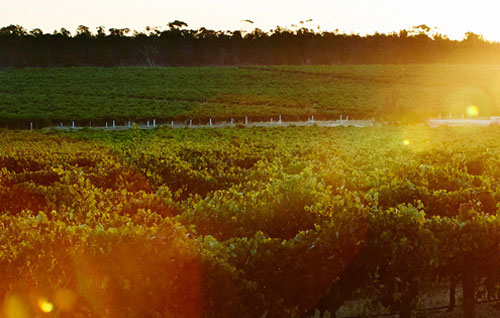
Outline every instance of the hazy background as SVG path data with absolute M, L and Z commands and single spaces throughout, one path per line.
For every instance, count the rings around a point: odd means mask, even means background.
M 187 22 L 190 28 L 206 27 L 217 30 L 250 30 L 258 27 L 267 32 L 278 25 L 288 27 L 311 18 L 314 21 L 304 24 L 305 27 L 331 31 L 337 29 L 343 32 L 365 33 L 397 31 L 404 28 L 409 29 L 413 26 L 423 24 L 439 28 L 439 32 L 447 35 L 453 39 L 462 39 L 465 32 L 470 31 L 484 35 L 487 40 L 500 41 L 500 20 L 496 18 L 500 5 L 490 0 L 479 0 L 473 1 L 456 0 L 432 1 L 428 0 L 414 1 L 390 0 L 375 1 L 371 0 L 332 1 L 322 0 L 311 1 L 297 0 L 254 0 L 250 1 L 220 0 L 209 1 L 189 0 L 178 1 L 142 0 L 103 1 L 91 0 L 85 1 L 53 0 L 16 0 L 2 3 L 0 13 L 0 26 L 19 24 L 29 29 L 38 27 L 47 32 L 64 27 L 73 32 L 79 24 L 89 26 L 91 30 L 100 25 L 107 27 L 127 27 L 140 31 L 144 30 L 145 26 L 164 26 L 169 22 L 177 19 Z M 254 20 L 254 24 L 241 22 L 245 19 Z

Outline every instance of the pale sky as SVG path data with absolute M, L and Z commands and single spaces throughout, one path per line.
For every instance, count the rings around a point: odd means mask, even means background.
M 73 32 L 79 24 L 87 25 L 94 31 L 97 26 L 102 25 L 106 27 L 127 27 L 141 31 L 148 25 L 165 27 L 168 22 L 178 19 L 187 22 L 190 28 L 196 29 L 202 26 L 216 30 L 231 30 L 260 28 L 266 32 L 278 25 L 288 28 L 302 20 L 312 19 L 314 21 L 305 25 L 316 30 L 319 24 L 322 30 L 331 31 L 337 29 L 344 32 L 365 34 L 377 31 L 386 33 L 422 24 L 438 28 L 440 32 L 454 39 L 462 39 L 465 32 L 470 31 L 484 35 L 486 39 L 500 41 L 500 2 L 493 0 L 421 0 L 417 1 L 395 0 L 308 0 L 253 0 L 249 1 L 227 0 L 204 1 L 198 0 L 141 0 L 106 1 L 102 0 L 75 1 L 71 0 L 0 0 L 0 27 L 18 23 L 29 30 L 38 27 L 47 32 L 64 27 Z M 251 25 L 240 21 L 246 19 L 254 20 L 255 24 Z

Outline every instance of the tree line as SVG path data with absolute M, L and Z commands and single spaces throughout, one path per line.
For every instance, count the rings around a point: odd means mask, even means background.
M 19 67 L 90 66 L 184 66 L 207 65 L 260 65 L 360 64 L 458 63 L 500 63 L 500 43 L 487 41 L 481 35 L 470 32 L 466 33 L 464 39 L 460 41 L 450 39 L 425 25 L 416 26 L 411 29 L 386 34 L 378 33 L 370 35 L 348 34 L 337 31 L 322 32 L 304 27 L 292 29 L 277 26 L 274 30 L 267 32 L 257 28 L 250 32 L 240 31 L 216 31 L 203 28 L 195 30 L 189 29 L 185 22 L 177 20 L 167 24 L 167 28 L 147 27 L 143 32 L 133 31 L 127 28 L 110 28 L 98 27 L 93 33 L 88 26 L 80 25 L 74 34 L 64 28 L 52 33 L 45 33 L 40 29 L 27 30 L 20 25 L 11 25 L 0 28 L 0 68 Z

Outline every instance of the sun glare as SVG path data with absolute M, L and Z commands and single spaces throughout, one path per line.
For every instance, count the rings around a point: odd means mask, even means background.
M 410 140 L 406 139 L 403 141 L 403 145 L 405 146 L 409 146 L 410 144 Z
M 475 105 L 471 105 L 467 107 L 466 112 L 469 117 L 477 117 L 479 113 L 479 108 Z

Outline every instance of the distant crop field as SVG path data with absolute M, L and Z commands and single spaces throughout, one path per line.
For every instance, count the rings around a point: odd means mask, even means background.
M 479 116 L 500 115 L 500 65 L 358 65 L 354 66 L 281 66 L 140 68 L 136 67 L 102 68 L 89 67 L 34 69 L 11 69 L 0 71 L 0 125 L 17 125 L 32 121 L 39 125 L 51 125 L 60 121 L 101 122 L 106 120 L 129 121 L 138 121 L 150 119 L 165 120 L 195 120 L 241 118 L 247 116 L 257 119 L 267 119 L 271 116 L 283 115 L 285 120 L 304 119 L 311 115 L 331 119 L 344 115 L 354 119 L 381 118 L 408 121 L 420 121 L 439 114 L 460 117 L 471 104 L 479 107 Z

